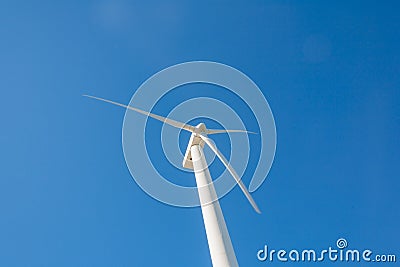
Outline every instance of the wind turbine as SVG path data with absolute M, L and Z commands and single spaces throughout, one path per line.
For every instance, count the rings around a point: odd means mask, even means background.
M 232 244 L 213 183 L 210 174 L 203 150 L 204 144 L 208 145 L 221 161 L 236 181 L 246 197 L 256 212 L 261 213 L 257 205 L 238 175 L 221 152 L 217 148 L 208 135 L 233 132 L 252 133 L 244 130 L 229 130 L 207 129 L 204 123 L 193 126 L 141 110 L 137 108 L 98 97 L 87 95 L 84 96 L 109 103 L 129 109 L 150 117 L 174 127 L 192 132 L 183 161 L 183 167 L 194 170 L 204 223 L 211 257 L 213 266 L 215 267 L 238 266 L 238 264 Z

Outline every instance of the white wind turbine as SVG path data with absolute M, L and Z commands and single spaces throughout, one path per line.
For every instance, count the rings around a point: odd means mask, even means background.
M 193 126 L 170 119 L 126 105 L 109 100 L 89 95 L 84 96 L 102 101 L 123 107 L 153 118 L 174 127 L 188 131 L 192 133 L 187 148 L 183 162 L 183 167 L 194 170 L 203 217 L 212 263 L 214 267 L 238 266 L 238 264 L 232 244 L 213 183 L 210 175 L 203 151 L 204 143 L 207 144 L 222 162 L 233 177 L 256 212 L 261 213 L 258 207 L 239 176 L 208 136 L 212 134 L 234 132 L 253 133 L 242 130 L 225 130 L 207 129 L 204 123 Z

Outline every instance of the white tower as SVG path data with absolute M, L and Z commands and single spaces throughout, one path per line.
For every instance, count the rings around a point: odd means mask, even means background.
M 261 213 L 252 197 L 236 172 L 207 135 L 234 132 L 252 133 L 244 130 L 229 130 L 207 129 L 204 123 L 200 123 L 196 127 L 151 113 L 129 106 L 112 101 L 97 97 L 85 95 L 85 96 L 123 107 L 153 118 L 171 126 L 188 131 L 192 133 L 185 155 L 183 162 L 183 167 L 194 170 L 205 228 L 212 262 L 214 267 L 221 267 L 238 266 L 238 264 L 232 244 L 213 183 L 210 174 L 203 150 L 204 144 L 207 144 L 222 162 L 233 177 L 256 212 Z

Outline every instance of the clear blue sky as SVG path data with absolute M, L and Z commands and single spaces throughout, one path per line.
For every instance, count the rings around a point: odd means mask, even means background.
M 400 30 L 399 5 L 394 1 L 346 1 L 329 4 L 325 1 L 272 1 L 210 2 L 166 1 L 160 4 L 152 1 L 133 2 L 129 1 L 1 1 L 0 6 L 0 59 L 1 117 L 0 144 L 0 266 L 206 266 L 211 264 L 200 208 L 183 209 L 162 204 L 142 192 L 131 177 L 124 160 L 121 143 L 121 132 L 124 110 L 80 97 L 84 92 L 127 103 L 142 82 L 165 67 L 186 61 L 207 60 L 228 64 L 248 74 L 262 90 L 274 113 L 277 130 L 277 152 L 271 172 L 261 188 L 253 194 L 264 214 L 256 215 L 237 187 L 221 202 L 239 262 L 242 266 L 272 266 L 269 262 L 258 262 L 256 252 L 266 244 L 274 248 L 325 248 L 333 245 L 339 237 L 346 237 L 350 247 L 371 249 L 377 252 L 400 254 L 400 211 L 400 142 Z M 295 266 L 300 264 L 277 263 L 273 266 Z M 341 266 L 327 262 L 318 266 Z M 162 113 L 169 113 L 161 106 L 157 109 Z M 246 185 L 251 181 L 244 176 Z

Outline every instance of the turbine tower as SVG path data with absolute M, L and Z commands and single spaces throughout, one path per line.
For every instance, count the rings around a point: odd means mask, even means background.
M 188 131 L 192 133 L 189 141 L 183 161 L 183 167 L 194 170 L 204 223 L 212 262 L 214 267 L 238 266 L 238 264 L 229 234 L 212 180 L 204 154 L 203 150 L 204 144 L 208 145 L 221 161 L 235 180 L 254 209 L 257 213 L 261 213 L 257 205 L 238 175 L 223 155 L 217 148 L 208 135 L 233 132 L 252 133 L 244 130 L 227 130 L 207 129 L 204 123 L 193 126 L 167 118 L 129 106 L 109 100 L 89 95 L 84 96 L 109 103 L 129 109 L 153 118 L 174 127 Z

